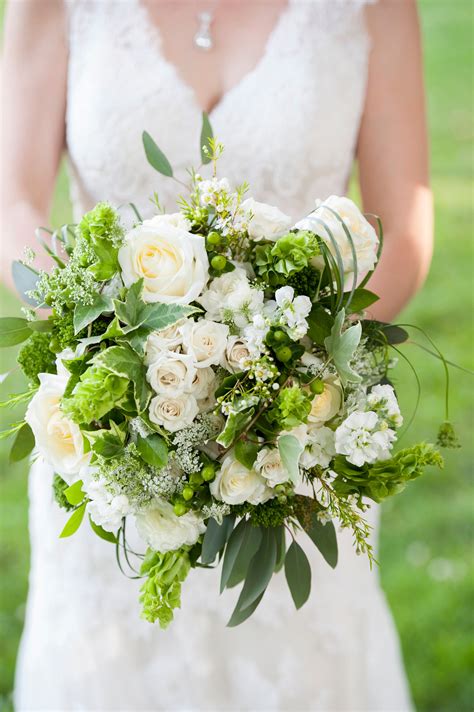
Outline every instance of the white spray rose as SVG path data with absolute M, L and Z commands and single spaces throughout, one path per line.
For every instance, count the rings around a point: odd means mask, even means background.
M 191 391 L 194 397 L 199 401 L 208 399 L 212 397 L 216 386 L 216 376 L 212 367 L 206 367 L 204 368 L 199 368 L 195 369 L 195 374 L 191 386 Z
M 266 501 L 273 496 L 271 489 L 267 485 L 265 479 L 253 469 L 249 470 L 243 464 L 236 460 L 233 454 L 229 453 L 225 458 L 220 469 L 210 487 L 211 494 L 218 500 L 226 502 L 228 504 L 239 504 L 247 502 L 255 505 Z
M 147 370 L 147 379 L 154 391 L 159 394 L 165 394 L 171 396 L 179 396 L 192 390 L 192 386 L 196 371 L 193 357 L 191 356 L 170 351 L 162 353 L 154 362 L 150 364 Z
M 239 267 L 232 271 L 212 280 L 208 288 L 197 300 L 206 311 L 206 318 L 217 321 L 226 321 L 235 323 L 239 327 L 243 327 L 252 321 L 252 317 L 263 310 L 264 296 L 263 291 L 252 288 L 247 277 L 245 270 Z
M 330 377 L 324 383 L 324 390 L 321 394 L 315 395 L 312 401 L 310 413 L 308 417 L 308 422 L 321 425 L 334 417 L 340 411 L 342 400 L 342 390 L 340 385 L 336 378 Z
M 136 515 L 136 527 L 139 535 L 153 550 L 163 553 L 176 550 L 183 546 L 191 546 L 196 543 L 200 535 L 204 533 L 206 529 L 203 519 L 194 512 L 190 511 L 179 517 L 174 513 L 172 505 L 164 500 L 157 498 L 149 506 Z
M 204 368 L 213 365 L 217 365 L 222 361 L 227 343 L 227 338 L 230 328 L 226 325 L 205 319 L 202 319 L 196 322 L 189 320 L 181 329 L 183 340 L 183 347 L 185 352 L 193 357 L 197 368 Z
M 233 335 L 229 337 L 227 343 L 224 365 L 227 370 L 233 373 L 239 372 L 243 370 L 243 362 L 251 357 L 251 353 L 249 345 L 245 338 Z
M 324 201 L 316 201 L 316 210 L 307 217 L 296 224 L 297 228 L 311 230 L 318 233 L 326 243 L 335 257 L 335 250 L 331 240 L 323 226 L 310 218 L 316 217 L 324 221 L 328 226 L 338 246 L 342 259 L 346 280 L 346 284 L 350 285 L 353 278 L 354 266 L 351 246 L 340 220 L 328 208 L 334 210 L 344 221 L 352 237 L 357 258 L 357 271 L 360 276 L 373 269 L 377 260 L 378 238 L 376 232 L 353 201 L 345 197 L 340 197 L 332 195 Z M 321 256 L 313 258 L 312 263 L 321 270 L 324 266 L 324 262 Z
M 258 454 L 254 466 L 255 470 L 263 477 L 266 479 L 270 487 L 275 487 L 279 484 L 287 482 L 289 479 L 289 474 L 282 462 L 278 448 L 272 448 L 264 447 Z
M 182 319 L 169 327 L 160 331 L 154 332 L 147 339 L 145 354 L 145 364 L 149 365 L 154 362 L 157 358 L 161 356 L 164 351 L 179 351 L 182 344 L 182 334 L 180 329 L 187 320 Z
M 25 420 L 32 429 L 35 439 L 36 447 L 40 454 L 67 483 L 71 484 L 76 479 L 80 469 L 90 461 L 90 453 L 85 453 L 83 438 L 79 426 L 71 420 L 66 417 L 60 408 L 60 401 L 63 395 L 70 375 L 58 359 L 57 364 L 58 374 L 39 374 L 40 385 L 38 390 L 29 403 L 25 416 Z
M 188 304 L 197 298 L 203 290 L 208 279 L 208 260 L 204 238 L 186 231 L 179 220 L 171 221 L 169 216 L 159 216 L 145 221 L 127 234 L 124 243 L 119 251 L 118 257 L 125 285 L 129 287 L 138 280 L 144 278 L 142 298 L 146 302 L 156 302 Z
M 199 409 L 196 399 L 193 394 L 185 394 L 178 396 L 171 396 L 160 394 L 151 399 L 149 410 L 149 417 L 152 422 L 163 427 L 170 432 L 175 432 L 191 424 L 198 413 Z
M 310 424 L 307 429 L 306 447 L 300 458 L 300 464 L 303 468 L 307 469 L 318 465 L 324 468 L 328 467 L 331 460 L 336 453 L 334 443 L 334 432 L 328 427 Z
M 275 241 L 288 231 L 292 223 L 291 218 L 285 214 L 276 207 L 257 201 L 252 198 L 248 198 L 242 203 L 241 207 L 248 219 L 248 235 L 255 241 L 259 241 L 263 239 Z

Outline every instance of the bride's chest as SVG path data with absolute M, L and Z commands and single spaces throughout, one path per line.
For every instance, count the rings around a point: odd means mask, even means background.
M 352 157 L 365 91 L 368 44 L 361 11 L 353 0 L 313 0 L 309 2 L 292 2 L 276 23 L 260 59 L 223 95 L 209 115 L 215 133 L 226 147 L 220 170 L 234 182 L 251 181 L 255 196 L 275 202 L 293 212 L 312 206 L 307 201 L 328 191 L 343 190 Z M 172 63 L 164 57 L 161 40 L 139 0 L 72 0 L 70 11 L 70 59 L 67 118 L 67 141 L 72 164 L 91 200 L 108 199 L 115 203 L 134 201 L 144 204 L 143 199 L 156 189 L 165 203 L 175 200 L 176 186 L 152 172 L 144 161 L 141 134 L 145 129 L 154 137 L 182 178 L 190 165 L 198 166 L 201 113 L 198 96 Z

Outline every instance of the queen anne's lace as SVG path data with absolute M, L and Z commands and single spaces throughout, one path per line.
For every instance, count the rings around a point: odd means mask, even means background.
M 52 502 L 50 470 L 40 462 L 33 466 L 30 480 L 32 557 L 28 609 L 17 679 L 17 710 L 192 710 L 283 710 L 407 710 L 409 706 L 396 639 L 377 580 L 364 558 L 355 556 L 348 531 L 339 535 L 340 563 L 333 572 L 309 540 L 301 542 L 312 562 L 313 589 L 311 601 L 296 613 L 282 573 L 273 579 L 263 602 L 247 624 L 233 630 L 225 627 L 238 592 L 226 591 L 218 602 L 218 572 L 196 571 L 189 576 L 173 626 L 163 631 L 138 618 L 138 583 L 124 581 L 107 543 L 93 535 L 87 522 L 69 542 L 57 539 L 67 515 Z M 291 0 L 278 23 L 256 68 L 222 99 L 210 116 L 214 131 L 226 147 L 219 170 L 236 185 L 248 179 L 256 198 L 277 206 L 295 219 L 311 211 L 315 198 L 344 193 L 352 162 L 364 97 L 369 45 L 363 18 L 363 0 Z M 141 132 L 148 129 L 167 155 L 181 178 L 191 162 L 197 163 L 201 116 L 192 91 L 179 78 L 177 70 L 162 57 L 158 28 L 152 28 L 141 0 L 68 0 L 70 53 L 67 128 L 75 212 L 79 216 L 100 199 L 117 205 L 134 200 L 145 216 L 153 211 L 145 197 L 156 190 L 167 211 L 173 210 L 178 190 L 175 183 L 156 174 L 144 161 Z M 127 534 L 132 549 L 137 545 L 132 524 Z

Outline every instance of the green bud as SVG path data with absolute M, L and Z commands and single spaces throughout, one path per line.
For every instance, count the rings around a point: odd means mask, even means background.
M 53 353 L 57 353 L 61 351 L 61 345 L 58 338 L 55 336 L 53 336 L 50 341 L 49 347 L 50 349 Z
M 287 346 L 285 346 L 280 348 L 276 351 L 276 355 L 279 360 L 284 363 L 285 363 L 290 360 L 292 356 L 292 352 L 290 348 Z
M 283 343 L 287 341 L 288 341 L 288 337 L 286 333 L 282 330 L 281 329 L 277 329 L 274 333 L 273 335 L 275 342 Z
M 209 464 L 202 469 L 201 474 L 202 477 L 204 481 L 208 482 L 212 481 L 215 477 L 215 470 L 213 465 Z
M 183 489 L 182 494 L 184 501 L 188 501 L 192 499 L 194 495 L 194 490 L 189 486 L 185 486 Z
M 285 494 L 286 490 L 286 488 L 284 484 L 278 484 L 275 488 L 275 492 L 278 494 Z
M 286 503 L 288 498 L 287 497 L 286 495 L 280 495 L 278 496 L 278 500 L 281 504 L 285 504 Z
M 325 388 L 325 386 L 324 382 L 320 379 L 314 379 L 310 384 L 310 390 L 313 394 L 318 395 L 323 393 Z
M 46 305 L 51 306 L 53 301 L 53 298 L 51 294 L 49 293 L 44 297 L 44 301 Z
M 187 510 L 186 505 L 182 502 L 179 501 L 174 504 L 173 509 L 174 509 L 174 513 L 179 517 L 185 514 Z
M 204 481 L 201 473 L 192 473 L 190 476 L 189 481 L 191 485 L 200 486 Z
M 227 261 L 224 255 L 216 255 L 211 259 L 211 264 L 212 268 L 218 271 L 222 271 L 226 267 Z
M 214 231 L 211 231 L 207 237 L 207 241 L 209 245 L 214 246 L 218 246 L 221 242 L 221 236 L 218 232 Z

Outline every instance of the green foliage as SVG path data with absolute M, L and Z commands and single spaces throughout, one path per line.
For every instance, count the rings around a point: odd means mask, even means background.
M 145 131 L 141 134 L 147 160 L 154 169 L 160 173 L 168 177 L 173 177 L 173 170 L 168 160 L 164 154 L 159 148 L 148 132 Z
M 23 342 L 30 336 L 31 332 L 28 321 L 24 318 L 10 317 L 4 317 L 0 319 L 0 348 L 13 346 Z
M 332 521 L 321 522 L 317 515 L 322 511 L 322 507 L 313 498 L 301 495 L 295 496 L 295 512 L 301 526 L 316 546 L 326 561 L 332 568 L 336 567 L 338 559 L 338 549 L 335 529 Z
M 97 294 L 92 304 L 88 305 L 77 304 L 74 311 L 73 322 L 75 334 L 80 332 L 104 312 L 111 312 L 113 308 L 113 304 L 111 299 L 100 294 Z
M 232 413 L 228 416 L 224 428 L 216 440 L 219 444 L 226 448 L 230 446 L 234 441 L 245 429 L 250 423 L 255 412 L 255 408 L 251 408 L 240 412 Z
M 287 435 L 283 435 L 278 438 L 278 448 L 282 462 L 290 476 L 290 480 L 295 484 L 298 482 L 299 476 L 299 467 L 298 465 L 300 456 L 304 449 L 303 445 L 300 442 L 295 436 L 289 434 Z
M 259 446 L 256 441 L 245 438 L 241 438 L 235 443 L 234 454 L 236 459 L 248 469 L 252 469 L 258 454 Z
M 287 520 L 292 517 L 294 505 L 291 497 L 286 501 L 282 501 L 276 497 L 257 505 L 245 504 L 233 506 L 231 511 L 238 516 L 243 516 L 248 515 L 249 521 L 253 526 L 265 528 L 281 526 Z
M 56 472 L 53 477 L 52 487 L 53 491 L 53 495 L 56 502 L 59 506 L 67 511 L 72 511 L 75 507 L 68 500 L 65 494 L 65 491 L 69 486 Z
M 129 385 L 129 380 L 125 377 L 119 376 L 104 367 L 92 366 L 85 371 L 81 376 L 71 395 L 62 399 L 61 406 L 65 414 L 75 422 L 79 424 L 89 424 L 94 421 L 98 421 L 120 403 Z
M 311 410 L 311 400 L 307 394 L 301 390 L 298 385 L 281 389 L 272 407 L 268 413 L 268 417 L 271 421 L 278 422 L 281 428 L 285 430 L 289 430 L 307 421 L 308 416 Z
M 287 278 L 309 267 L 310 259 L 319 253 L 319 247 L 317 237 L 311 232 L 307 231 L 289 232 L 272 244 L 259 245 L 255 251 L 255 262 L 259 276 L 270 285 L 275 286 L 287 283 Z
M 303 295 L 312 298 L 315 296 L 320 282 L 320 273 L 313 267 L 309 265 L 301 270 L 292 274 L 287 278 L 285 283 L 290 286 L 295 290 L 295 295 Z
M 23 372 L 30 382 L 37 385 L 39 382 L 38 373 L 52 373 L 56 371 L 55 360 L 55 356 L 50 348 L 51 336 L 47 333 L 33 332 L 20 350 L 17 357 L 17 361 Z
M 213 138 L 213 131 L 209 119 L 207 112 L 202 112 L 202 125 L 200 137 L 200 148 L 201 160 L 204 165 L 207 165 L 211 160 L 210 151 L 209 140 Z
M 201 560 L 203 564 L 211 564 L 217 555 L 223 548 L 232 532 L 235 519 L 234 515 L 227 515 L 220 524 L 213 519 L 209 519 L 202 543 Z
M 294 540 L 287 551 L 285 559 L 285 576 L 294 602 L 297 609 L 301 608 L 307 600 L 309 596 L 311 588 L 311 568 L 305 553 L 298 543 Z
M 369 497 L 375 501 L 380 502 L 390 496 L 398 493 L 404 489 L 407 483 L 423 474 L 425 468 L 429 466 L 443 467 L 443 458 L 437 449 L 431 444 L 420 443 L 399 451 L 391 459 L 373 464 L 366 464 L 360 468 L 347 462 L 345 458 L 341 456 L 336 457 L 334 469 L 338 474 L 333 483 L 334 490 L 340 495 L 355 494 Z
M 179 550 L 161 553 L 148 549 L 140 571 L 141 575 L 148 576 L 141 588 L 140 602 L 142 603 L 142 617 L 151 622 L 158 621 L 161 628 L 166 628 L 174 618 L 173 610 L 180 607 L 181 601 L 181 586 L 188 574 L 191 566 L 188 551 L 183 548 Z
M 64 490 L 64 494 L 67 500 L 72 506 L 76 506 L 82 503 L 84 499 L 85 495 L 84 491 L 82 489 L 83 484 L 82 480 L 78 480 Z
M 353 325 L 343 331 L 343 327 L 345 318 L 345 311 L 343 308 L 337 315 L 330 335 L 324 341 L 328 355 L 332 360 L 336 368 L 341 381 L 344 386 L 349 382 L 358 382 L 362 378 L 350 367 L 350 362 L 357 347 L 360 341 L 362 330 L 361 324 L 359 323 Z
M 74 510 L 71 515 L 63 529 L 60 535 L 59 534 L 60 538 L 66 538 L 73 535 L 77 531 L 81 524 L 83 520 L 85 512 L 86 502 Z
M 440 427 L 438 432 L 437 441 L 437 446 L 444 448 L 451 448 L 455 449 L 461 447 L 461 444 L 452 424 L 453 423 L 448 422 L 444 422 Z
M 84 215 L 77 229 L 79 237 L 76 250 L 80 251 L 82 241 L 91 249 L 82 251 L 81 260 L 82 266 L 87 268 L 98 281 L 108 280 L 119 270 L 118 251 L 123 240 L 124 232 L 117 212 L 107 203 L 102 202 L 96 205 L 94 209 Z
M 116 345 L 108 348 L 94 357 L 93 362 L 95 366 L 103 368 L 116 376 L 131 381 L 133 385 L 133 390 L 136 406 L 139 413 L 144 411 L 148 404 L 150 397 L 150 391 L 147 384 L 145 374 L 145 368 L 142 360 L 136 352 L 126 345 Z M 115 383 L 119 384 L 120 380 Z
M 35 441 L 33 433 L 30 427 L 27 423 L 24 423 L 21 428 L 17 432 L 11 449 L 9 458 L 11 463 L 21 461 L 31 453 L 35 445 Z
M 157 468 L 162 468 L 167 464 L 168 458 L 168 448 L 164 439 L 159 434 L 152 434 L 146 437 L 138 436 L 137 441 L 137 449 L 143 459 L 147 464 Z

